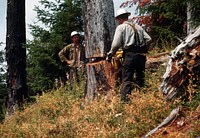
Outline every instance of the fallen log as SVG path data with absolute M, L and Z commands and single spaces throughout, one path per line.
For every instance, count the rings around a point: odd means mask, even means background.
M 169 115 L 170 116 L 168 116 L 164 119 L 162 123 L 161 123 L 155 128 L 149 132 L 144 136 L 143 137 L 143 138 L 147 138 L 156 132 L 161 128 L 169 124 L 176 118 L 179 113 L 180 109 L 180 107 L 176 107 L 178 108 L 173 109 Z
M 166 99 L 170 100 L 171 99 L 179 94 L 180 92 L 184 92 L 189 84 L 189 80 L 199 80 L 200 66 L 200 26 L 199 26 L 194 33 L 191 34 L 186 37 L 184 41 L 175 48 L 171 53 L 170 58 L 168 62 L 165 74 L 163 76 L 163 80 L 160 86 L 160 88 L 163 92 L 164 95 L 166 95 Z
M 161 52 L 163 53 L 159 53 L 155 55 L 151 56 L 147 56 L 146 67 L 147 68 L 158 68 L 161 64 L 166 63 L 167 63 L 170 57 L 169 54 L 169 52 Z

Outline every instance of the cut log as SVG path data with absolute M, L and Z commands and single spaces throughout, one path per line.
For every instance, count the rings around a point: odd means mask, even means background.
M 159 53 L 155 55 L 151 56 L 147 56 L 146 67 L 147 68 L 158 68 L 160 65 L 168 62 L 170 57 L 169 54 L 169 52 L 162 52 L 164 53 Z
M 171 54 L 166 70 L 165 74 L 163 76 L 163 80 L 161 84 L 160 88 L 166 96 L 166 99 L 171 99 L 176 96 L 179 92 L 184 91 L 185 91 L 189 83 L 189 80 L 199 79 L 200 67 L 200 26 L 199 26 L 194 33 L 187 36 L 185 40 L 172 51 Z

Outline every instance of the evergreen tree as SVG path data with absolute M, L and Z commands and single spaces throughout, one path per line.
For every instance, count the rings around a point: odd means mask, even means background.
M 0 68 L 0 121 L 2 121 L 4 119 L 6 111 L 6 103 L 8 96 L 6 84 L 6 69 L 4 64 L 5 62 L 5 53 L 2 49 L 2 51 L 0 51 L 0 63 L 1 67 Z
M 186 34 L 186 28 L 184 28 L 184 24 L 185 24 L 187 18 L 186 9 L 186 4 L 185 0 L 169 0 L 171 1 L 166 1 L 164 2 L 158 1 L 157 4 L 149 6 L 148 10 L 150 10 L 152 14 L 152 34 L 154 37 L 154 39 L 157 43 L 157 45 L 160 45 L 160 49 L 163 45 L 166 46 L 175 46 L 179 43 L 177 40 L 176 37 L 184 37 Z M 178 42 L 178 43 L 174 43 L 177 42 Z
M 28 80 L 29 88 L 35 92 L 42 90 L 42 91 L 50 89 L 53 87 L 55 79 L 60 78 L 65 81 L 65 74 L 67 67 L 61 63 L 59 58 L 58 53 L 66 44 L 71 43 L 70 33 L 75 30 L 79 31 L 83 31 L 82 6 L 81 8 L 82 2 L 81 0 L 60 0 L 55 2 L 51 2 L 47 0 L 41 0 L 40 3 L 44 8 L 35 7 L 35 11 L 37 12 L 37 17 L 38 21 L 45 25 L 46 29 L 37 25 L 30 25 L 30 26 L 34 40 L 30 41 L 27 46 L 28 48 L 28 69 L 27 67 L 28 75 Z
M 136 10 L 138 14 L 138 16 L 133 18 L 135 21 L 151 32 L 151 35 L 154 40 L 155 43 L 158 47 L 163 48 L 163 46 L 175 46 L 179 43 L 176 38 L 176 36 L 182 38 L 186 37 L 187 27 L 186 25 L 187 21 L 187 9 L 188 1 L 190 0 L 153 0 L 155 1 L 147 0 L 130 0 L 132 1 L 127 1 L 123 3 L 122 3 L 121 7 L 131 7 L 136 4 Z M 191 16 L 195 17 L 195 22 L 198 22 L 197 24 L 199 24 L 199 18 L 200 1 L 198 0 L 192 0 L 193 4 L 195 9 L 196 9 L 196 14 Z

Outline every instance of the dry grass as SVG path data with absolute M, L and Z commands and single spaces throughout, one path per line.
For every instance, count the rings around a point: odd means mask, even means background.
M 20 112 L 18 111 L 12 116 L 7 118 L 1 126 L 0 124 L 0 134 L 2 138 L 137 138 L 141 137 L 154 128 L 172 111 L 172 107 L 182 103 L 177 100 L 173 102 L 166 102 L 162 94 L 159 90 L 160 78 L 162 71 L 161 72 L 147 71 L 147 86 L 139 91 L 134 89 L 130 98 L 132 102 L 129 104 L 120 103 L 119 98 L 119 92 L 113 92 L 113 93 L 109 100 L 103 95 L 97 98 L 93 101 L 84 105 L 84 109 L 82 109 L 83 97 L 82 99 L 83 91 L 83 85 L 76 86 L 75 90 L 71 91 L 63 88 L 46 93 L 36 99 L 36 103 L 27 106 L 24 111 Z M 186 126 L 188 129 L 183 131 L 185 127 L 179 128 L 174 124 L 169 127 L 164 128 L 151 137 L 156 137 L 183 138 L 192 137 L 199 134 L 199 117 L 196 122 Z

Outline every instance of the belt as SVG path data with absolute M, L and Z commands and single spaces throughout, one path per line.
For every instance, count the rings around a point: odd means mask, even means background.
M 136 54 L 146 54 L 147 52 L 146 51 L 146 47 L 144 46 L 141 47 L 137 46 L 133 46 L 127 49 L 122 50 L 125 52 L 132 52 Z

